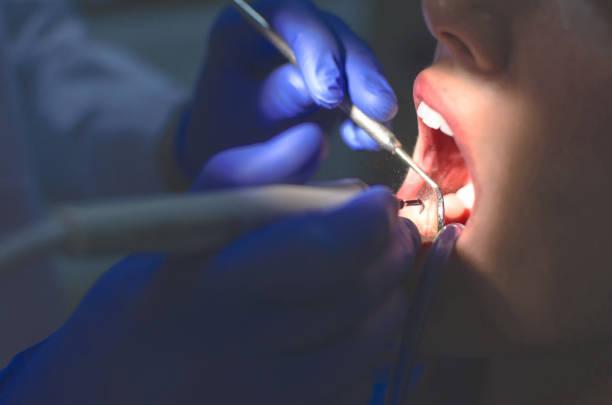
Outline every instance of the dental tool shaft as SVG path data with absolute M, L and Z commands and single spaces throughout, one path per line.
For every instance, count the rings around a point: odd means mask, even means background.
M 402 144 L 392 131 L 383 124 L 371 118 L 360 109 L 346 100 L 338 107 L 351 118 L 353 122 L 363 129 L 382 149 L 397 157 L 402 163 L 416 172 L 425 182 L 432 192 L 431 196 L 436 200 L 436 233 L 444 227 L 444 203 L 443 194 L 436 182 L 419 167 L 405 150 Z M 270 41 L 277 49 L 283 55 L 293 64 L 297 64 L 297 59 L 294 52 L 282 37 L 274 31 L 268 21 L 244 0 L 233 0 L 233 4 L 241 15 L 262 35 Z

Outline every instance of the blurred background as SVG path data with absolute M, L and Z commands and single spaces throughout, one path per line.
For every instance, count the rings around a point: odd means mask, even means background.
M 207 33 L 217 14 L 228 2 L 213 0 L 73 0 L 74 5 L 87 24 L 91 37 L 97 40 L 125 50 L 158 69 L 186 90 L 192 87 L 199 73 L 206 51 Z M 380 58 L 400 100 L 400 115 L 395 124 L 396 134 L 408 145 L 412 145 L 416 132 L 415 114 L 412 99 L 412 83 L 417 73 L 431 61 L 434 43 L 423 22 L 418 1 L 400 2 L 396 0 L 326 0 L 317 2 L 321 7 L 334 12 L 350 23 L 355 30 L 367 40 Z M 329 157 L 318 176 L 323 179 L 334 179 L 348 177 L 358 177 L 372 184 L 376 183 L 397 187 L 406 173 L 391 157 L 381 153 L 353 152 L 342 144 L 338 137 L 333 137 Z M 109 258 L 105 260 L 88 261 L 59 259 L 60 278 L 72 303 L 76 303 L 97 277 L 117 259 Z

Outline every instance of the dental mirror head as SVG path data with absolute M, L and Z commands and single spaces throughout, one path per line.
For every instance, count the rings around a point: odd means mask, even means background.
M 414 195 L 409 197 L 422 201 L 422 206 L 406 206 L 401 209 L 401 215 L 413 221 L 419 230 L 422 238 L 423 242 L 430 242 L 434 240 L 439 233 L 444 227 L 445 212 L 444 197 L 441 189 L 436 182 L 427 175 L 412 159 L 403 149 L 399 149 L 394 153 L 411 168 L 407 178 L 419 185 L 415 189 L 419 191 Z

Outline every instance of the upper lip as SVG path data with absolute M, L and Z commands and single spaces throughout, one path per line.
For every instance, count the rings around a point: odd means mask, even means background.
M 417 109 L 421 102 L 424 102 L 442 115 L 452 130 L 455 135 L 459 147 L 460 142 L 462 139 L 462 132 L 456 116 L 453 112 L 442 99 L 442 98 L 426 77 L 427 71 L 423 71 L 417 78 L 414 84 L 413 95 L 415 106 Z

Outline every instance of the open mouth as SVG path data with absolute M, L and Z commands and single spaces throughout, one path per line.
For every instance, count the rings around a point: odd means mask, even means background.
M 458 223 L 467 224 L 474 207 L 475 201 L 474 185 L 463 154 L 457 140 L 456 130 L 442 114 L 428 104 L 415 91 L 415 101 L 417 105 L 417 112 L 419 128 L 419 134 L 413 157 L 416 163 L 439 185 L 444 195 L 445 211 L 445 224 Z M 423 193 L 423 188 L 428 187 L 424 180 L 413 171 L 410 171 L 403 185 L 397 193 L 400 199 L 410 199 Z M 420 230 L 427 229 L 427 224 L 419 223 L 424 220 L 415 207 L 409 207 L 402 210 L 399 214 L 413 220 Z

